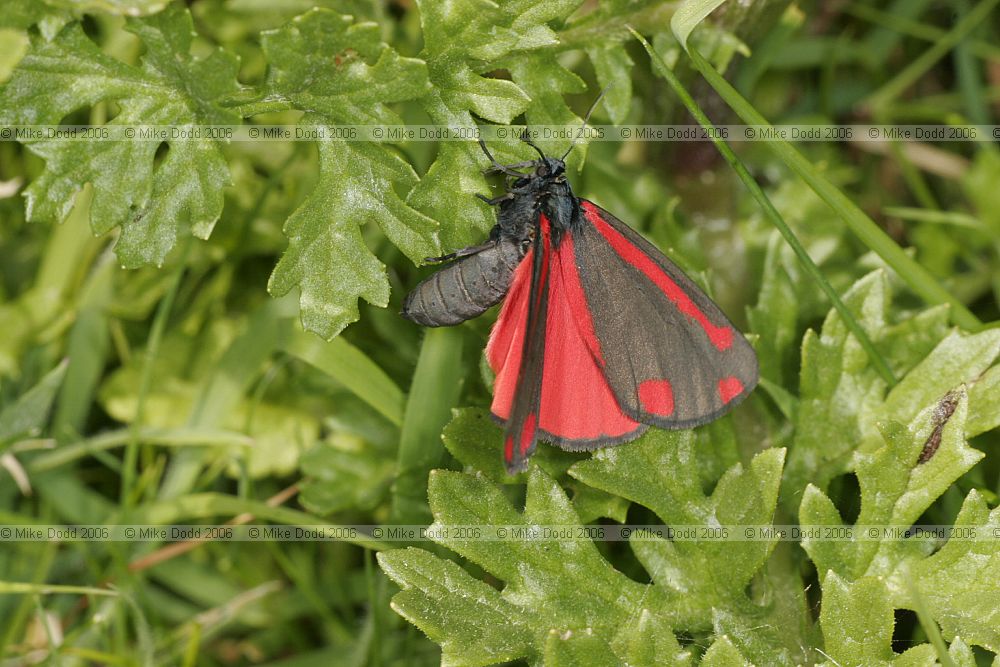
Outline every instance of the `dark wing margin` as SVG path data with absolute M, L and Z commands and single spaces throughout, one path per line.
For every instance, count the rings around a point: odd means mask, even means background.
M 593 319 L 598 349 L 593 351 L 623 412 L 638 421 L 668 429 L 689 428 L 710 422 L 740 403 L 755 387 L 759 378 L 757 359 L 752 347 L 719 308 L 674 264 L 642 236 L 609 213 L 586 200 L 580 200 L 586 222 L 573 232 L 582 285 Z
M 460 258 L 430 276 L 417 285 L 405 298 L 401 312 L 402 316 L 418 324 L 429 327 L 452 326 L 478 316 L 503 299 L 510 287 L 514 271 L 524 256 L 524 250 L 520 241 L 508 238 L 502 238 L 484 245 L 459 252 Z
M 506 425 L 504 443 L 504 458 L 508 473 L 513 474 L 526 469 L 528 459 L 537 447 L 538 431 L 544 363 L 549 284 L 551 242 L 549 221 L 540 215 L 538 230 L 533 241 L 532 266 L 527 322 L 513 402 Z

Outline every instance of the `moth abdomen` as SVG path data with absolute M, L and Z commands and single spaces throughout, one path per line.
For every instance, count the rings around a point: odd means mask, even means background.
M 503 238 L 477 252 L 462 257 L 423 281 L 406 296 L 401 314 L 406 318 L 423 326 L 452 326 L 478 316 L 503 299 L 509 289 L 514 271 L 524 255 L 522 243 L 514 239 Z

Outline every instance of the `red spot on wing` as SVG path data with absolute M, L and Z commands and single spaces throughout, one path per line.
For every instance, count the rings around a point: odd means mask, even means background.
M 723 404 L 727 404 L 742 393 L 744 390 L 744 385 L 740 379 L 730 376 L 719 380 L 718 385 L 718 390 L 719 396 Z
M 504 458 L 509 467 L 513 462 L 513 437 L 509 435 L 505 437 Z
M 651 379 L 642 382 L 638 387 L 638 398 L 644 410 L 648 413 L 664 417 L 671 415 L 675 410 L 673 391 L 670 382 L 665 379 Z
M 537 416 L 533 413 L 528 416 L 523 425 L 519 440 L 519 452 L 522 457 L 526 455 L 534 442 L 537 422 Z
M 712 323 L 687 294 L 669 275 L 639 248 L 627 239 L 602 218 L 599 211 L 592 203 L 584 201 L 582 205 L 587 218 L 622 258 L 641 272 L 662 291 L 677 307 L 683 314 L 695 320 L 705 332 L 712 344 L 721 351 L 727 350 L 733 343 L 733 329 L 728 326 L 718 326 Z

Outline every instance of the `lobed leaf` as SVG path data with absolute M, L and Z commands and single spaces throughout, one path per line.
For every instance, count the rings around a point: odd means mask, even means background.
M 950 540 L 937 552 L 914 565 L 909 574 L 935 620 L 940 624 L 946 637 L 956 641 L 959 636 L 967 643 L 981 646 L 1000 654 L 1000 605 L 995 604 L 1000 597 L 1000 551 L 996 546 L 996 536 L 1000 534 L 1000 507 L 990 510 L 982 495 L 973 489 L 968 495 L 954 523 L 955 530 L 972 529 L 985 538 L 976 540 Z
M 891 647 L 892 634 L 894 621 L 893 612 L 884 583 L 876 577 L 865 577 L 852 582 L 845 581 L 831 571 L 824 579 L 823 603 L 820 614 L 826 653 L 832 665 L 887 665 L 894 656 Z
M 380 225 L 387 237 L 414 257 L 425 257 L 436 252 L 436 223 L 408 206 L 394 190 L 394 183 L 415 184 L 418 177 L 407 162 L 376 145 L 331 139 L 319 142 L 320 170 L 315 189 L 286 222 L 284 230 L 289 239 L 289 246 L 274 269 L 267 288 L 273 296 L 282 296 L 298 286 L 302 323 L 305 328 L 329 340 L 359 317 L 357 299 L 362 298 L 382 308 L 388 304 L 389 286 L 384 267 L 365 246 L 360 226 L 369 222 Z M 313 128 L 329 128 L 312 116 Z
M 781 449 L 767 450 L 757 455 L 746 470 L 739 463 L 726 471 L 709 497 L 704 494 L 695 461 L 694 437 L 691 431 L 671 432 L 654 431 L 627 446 L 600 450 L 591 459 L 575 464 L 570 471 L 573 476 L 589 485 L 621 496 L 652 509 L 665 524 L 678 526 L 697 525 L 722 528 L 733 525 L 760 525 L 770 523 L 776 503 L 784 453 Z M 774 541 L 757 542 L 633 540 L 633 549 L 655 582 L 675 605 L 674 611 L 685 627 L 710 627 L 714 608 L 739 606 L 745 601 L 744 588 L 761 567 L 775 545 Z
M 802 357 L 796 432 L 790 452 L 783 496 L 789 502 L 796 500 L 809 482 L 823 489 L 830 479 L 847 470 L 852 451 L 874 431 L 874 415 L 885 391 L 886 384 L 869 365 L 868 358 L 861 346 L 850 334 L 838 314 L 832 309 L 824 322 L 821 335 L 809 330 L 802 341 Z M 888 285 L 885 274 L 879 271 L 862 278 L 844 296 L 844 303 L 856 316 L 860 324 L 877 343 L 879 335 L 886 327 L 886 310 L 888 306 Z
M 493 661 L 540 657 L 572 664 L 581 651 L 598 651 L 608 661 L 638 649 L 626 628 L 634 618 L 645 618 L 644 633 L 655 627 L 670 635 L 669 612 L 656 588 L 634 582 L 615 569 L 601 556 L 593 542 L 572 535 L 534 535 L 531 531 L 554 527 L 572 531 L 581 524 L 567 496 L 554 480 L 536 467 L 529 472 L 524 512 L 516 510 L 498 487 L 480 477 L 440 470 L 432 472 L 429 495 L 435 522 L 427 532 L 436 541 L 473 562 L 505 583 L 500 593 L 461 570 L 424 552 L 393 552 L 379 556 L 384 569 L 404 589 L 393 601 L 403 614 L 444 646 L 446 664 L 489 664 L 488 655 Z M 500 526 L 521 532 L 500 540 L 459 539 L 442 530 L 451 526 Z M 675 655 L 684 656 L 675 642 L 664 636 L 658 641 Z M 400 567 L 403 561 L 423 563 L 420 573 Z M 489 606 L 489 613 L 469 613 L 470 604 Z M 467 641 L 478 637 L 479 645 L 470 653 Z M 441 620 L 466 615 L 451 625 Z M 460 662 L 466 654 L 471 662 Z
M 389 286 L 384 267 L 367 247 L 360 230 L 367 223 L 377 224 L 388 239 L 416 262 L 438 252 L 438 223 L 406 204 L 405 196 L 419 181 L 411 165 L 398 155 L 375 143 L 346 141 L 338 138 L 333 123 L 400 123 L 400 119 L 385 105 L 418 97 L 427 91 L 427 72 L 423 61 L 402 57 L 381 41 L 377 24 L 357 22 L 328 10 L 313 9 L 282 28 L 262 34 L 262 45 L 271 63 L 265 87 L 270 97 L 280 97 L 307 113 L 299 124 L 317 140 L 319 151 L 319 178 L 312 192 L 287 221 L 284 228 L 290 244 L 269 279 L 268 290 L 279 297 L 298 287 L 303 327 L 329 340 L 359 317 L 358 298 L 383 307 L 388 304 Z
M 122 110 L 108 125 L 173 125 L 189 129 L 199 125 L 240 123 L 240 117 L 220 105 L 220 100 L 236 90 L 237 58 L 219 48 L 202 57 L 191 56 L 193 25 L 188 9 L 175 4 L 157 15 L 128 21 L 127 27 L 147 46 L 140 67 L 131 66 L 104 54 L 86 35 L 78 22 L 67 26 L 51 40 L 34 36 L 31 48 L 0 92 L 0 124 L 57 125 L 69 114 L 105 101 L 115 101 Z M 184 134 L 161 142 L 167 153 L 156 159 L 160 144 L 154 141 L 72 140 L 34 140 L 25 142 L 30 150 L 46 160 L 46 168 L 25 191 L 28 220 L 60 223 L 66 218 L 79 191 L 88 183 L 95 186 L 90 219 L 95 235 L 122 227 L 115 251 L 124 266 L 134 267 L 149 263 L 161 264 L 180 234 L 189 230 L 198 238 L 207 239 L 223 207 L 223 189 L 229 182 L 229 170 L 219 142 L 199 135 Z
M 408 548 L 381 552 L 377 556 L 382 571 L 404 589 L 392 598 L 392 608 L 442 646 L 442 665 L 455 666 L 490 665 L 516 659 L 528 653 L 533 630 L 522 619 L 520 610 L 505 599 L 499 591 L 470 575 L 455 563 L 440 558 L 422 549 Z

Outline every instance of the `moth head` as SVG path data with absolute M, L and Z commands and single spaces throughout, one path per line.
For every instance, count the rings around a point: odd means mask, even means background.
M 535 171 L 536 176 L 544 178 L 551 178 L 555 179 L 563 175 L 565 171 L 565 164 L 561 159 L 549 157 L 546 157 L 537 161 Z

